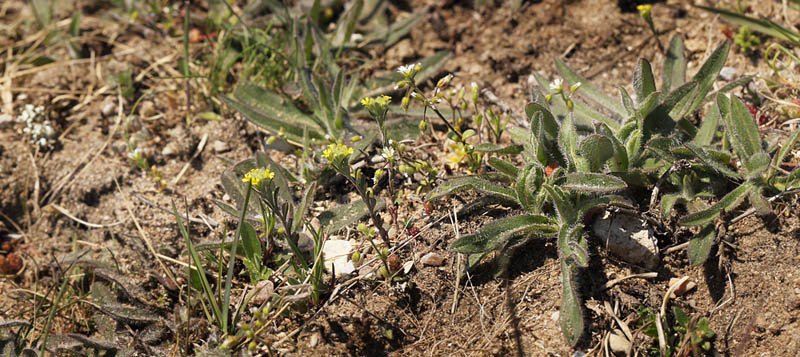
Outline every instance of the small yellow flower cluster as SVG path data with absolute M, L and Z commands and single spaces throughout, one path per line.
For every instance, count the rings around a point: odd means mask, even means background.
M 648 4 L 637 5 L 637 9 L 643 18 L 647 18 L 651 16 L 651 12 L 652 6 Z
M 332 162 L 348 157 L 354 153 L 354 150 L 343 144 L 338 143 L 336 144 L 330 144 L 327 149 L 323 150 L 323 156 L 327 159 Z
M 391 96 L 382 95 L 373 98 L 369 97 L 362 99 L 361 104 L 365 106 L 369 110 L 375 113 L 382 113 L 388 106 L 391 101 Z
M 252 182 L 253 186 L 258 186 L 262 181 L 272 179 L 274 178 L 274 173 L 269 170 L 270 169 L 264 168 L 255 168 L 250 170 L 250 172 L 246 173 L 242 181 L 245 182 Z

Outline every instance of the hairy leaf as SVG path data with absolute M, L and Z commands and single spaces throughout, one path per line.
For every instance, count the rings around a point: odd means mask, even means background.
M 661 199 L 661 213 L 662 219 L 666 221 L 669 217 L 672 210 L 674 206 L 682 197 L 677 194 L 664 194 Z
M 753 186 L 750 182 L 746 182 L 741 185 L 726 195 L 718 202 L 707 209 L 688 215 L 680 219 L 680 224 L 687 226 L 701 225 L 709 223 L 719 216 L 722 210 L 730 210 L 739 204 L 753 188 Z
M 706 224 L 701 231 L 689 241 L 688 254 L 690 263 L 694 266 L 699 266 L 704 264 L 708 257 L 716 239 L 716 231 L 713 224 Z
M 742 177 L 737 173 L 729 168 L 725 162 L 721 162 L 706 150 L 691 143 L 688 143 L 684 145 L 698 158 L 704 163 L 710 167 L 714 170 L 720 173 L 729 177 L 735 178 Z
M 562 299 L 559 318 L 560 322 L 561 331 L 568 345 L 573 346 L 577 344 L 584 332 L 585 326 L 582 303 L 579 297 L 574 275 L 575 268 L 562 259 L 561 264 Z
M 478 152 L 490 153 L 501 154 L 509 154 L 513 155 L 518 154 L 522 151 L 522 145 L 511 145 L 505 146 L 496 144 L 488 143 L 482 143 L 484 144 L 475 145 L 474 150 Z
M 321 213 L 318 217 L 322 226 L 327 226 L 330 233 L 331 232 L 336 232 L 349 225 L 369 215 L 366 203 L 360 199 L 347 204 L 341 205 L 331 210 Z M 385 206 L 385 202 L 381 199 L 377 199 L 375 205 L 375 211 L 381 211 Z
M 470 176 L 466 176 L 448 180 L 428 193 L 426 200 L 434 200 L 447 195 L 467 189 L 472 189 L 481 192 L 498 196 L 506 200 L 513 202 L 517 201 L 516 195 L 514 191 L 510 189 L 493 183 L 478 177 Z
M 570 225 L 577 222 L 577 213 L 571 202 L 568 199 L 567 195 L 558 187 L 547 184 L 543 184 L 542 186 L 548 193 L 556 209 L 560 221 L 562 225 Z
M 683 113 L 684 115 L 693 112 L 703 103 L 706 95 L 712 87 L 714 82 L 725 63 L 727 58 L 730 46 L 730 41 L 723 41 L 712 53 L 692 79 L 698 82 L 697 88 L 694 92 L 691 104 Z
M 538 215 L 523 215 L 521 216 L 509 217 L 497 220 L 483 226 L 478 232 L 464 236 L 457 240 L 452 244 L 451 248 L 461 253 L 470 254 L 477 254 L 487 252 L 501 248 L 509 239 L 515 236 L 537 232 L 544 235 L 554 234 L 558 230 L 549 217 Z
M 583 140 L 580 145 L 581 156 L 585 158 L 589 161 L 590 171 L 595 172 L 602 168 L 607 160 L 614 156 L 614 146 L 612 142 L 608 137 L 601 135 L 593 134 Z
M 737 98 L 733 97 L 731 101 L 731 107 L 730 114 L 725 117 L 728 137 L 731 144 L 740 159 L 746 167 L 748 162 L 756 153 L 763 152 L 761 137 L 754 119 L 745 105 Z
M 505 160 L 500 159 L 495 157 L 489 157 L 488 164 L 499 172 L 500 172 L 512 179 L 515 179 L 519 173 L 519 169 L 518 169 L 511 163 Z
M 670 92 L 670 90 L 683 84 L 685 80 L 686 65 L 687 63 L 685 55 L 683 41 L 681 35 L 675 35 L 671 40 L 666 56 L 663 67 L 661 92 L 666 94 Z
M 634 73 L 633 83 L 636 96 L 637 106 L 644 102 L 645 98 L 656 91 L 656 86 L 650 62 L 644 59 L 640 59 Z
M 716 105 L 712 105 L 704 119 L 703 119 L 700 127 L 692 142 L 699 146 L 706 146 L 711 144 L 716 134 L 721 118 L 719 107 Z
M 602 106 L 622 118 L 626 117 L 626 111 L 621 105 L 603 92 L 586 79 L 579 75 L 567 66 L 564 62 L 557 58 L 556 57 L 555 63 L 558 70 L 569 84 L 581 83 L 581 87 L 577 93 L 584 96 Z
M 626 188 L 627 186 L 625 182 L 619 178 L 614 176 L 599 173 L 577 172 L 566 175 L 564 184 L 563 182 L 560 186 L 570 190 L 582 192 L 615 192 Z

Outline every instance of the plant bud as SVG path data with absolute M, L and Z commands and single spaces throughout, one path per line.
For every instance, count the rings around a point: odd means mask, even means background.
M 426 130 L 427 126 L 427 122 L 425 120 L 421 120 L 418 126 L 421 131 L 422 131 Z

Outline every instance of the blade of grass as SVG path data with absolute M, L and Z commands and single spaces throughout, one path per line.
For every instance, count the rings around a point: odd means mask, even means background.
M 225 281 L 224 293 L 222 303 L 222 330 L 227 333 L 228 331 L 228 313 L 231 287 L 238 243 L 240 237 L 242 233 L 243 224 L 249 202 L 250 196 L 252 189 L 252 183 L 248 184 L 248 188 L 243 206 L 241 212 L 230 253 L 227 274 Z
M 221 314 L 216 297 L 206 277 L 205 270 L 203 269 L 201 260 L 189 236 L 188 231 L 181 218 L 173 200 L 172 205 L 173 213 L 175 216 L 178 224 L 179 230 L 184 239 L 193 261 L 198 271 L 198 275 L 200 279 L 203 290 L 211 305 L 211 308 L 214 316 L 220 326 L 222 325 L 222 321 L 220 320 Z

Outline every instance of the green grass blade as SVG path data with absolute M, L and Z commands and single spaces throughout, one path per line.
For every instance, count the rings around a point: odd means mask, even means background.
M 246 194 L 243 207 L 240 215 L 236 232 L 234 236 L 234 240 L 231 248 L 227 274 L 225 280 L 221 310 L 222 316 L 221 315 L 222 324 L 221 328 L 225 333 L 229 333 L 228 326 L 228 311 L 230 304 L 230 293 L 233 276 L 233 272 L 236 259 L 236 253 L 238 246 L 238 242 L 242 234 L 243 227 L 246 222 L 244 221 L 252 190 L 252 185 L 248 184 L 248 188 Z
M 800 138 L 800 130 L 796 130 L 791 136 L 783 145 L 773 158 L 772 162 L 767 174 L 767 177 L 770 178 L 774 175 L 775 170 L 782 164 L 786 156 L 791 150 Z
M 796 43 L 800 40 L 800 33 L 789 30 L 769 20 L 761 20 L 749 17 L 736 13 L 721 9 L 701 6 L 697 6 L 706 11 L 720 15 L 725 19 L 740 25 L 744 25 L 748 26 L 754 31 L 780 39 Z
M 217 322 L 218 326 L 223 326 L 222 313 L 216 295 L 208 282 L 201 258 L 197 253 L 191 240 L 187 229 L 183 222 L 174 202 L 172 202 L 172 209 L 177 221 L 180 233 L 183 237 L 192 259 L 192 261 L 198 271 L 198 273 L 204 294 L 209 301 L 213 315 Z

